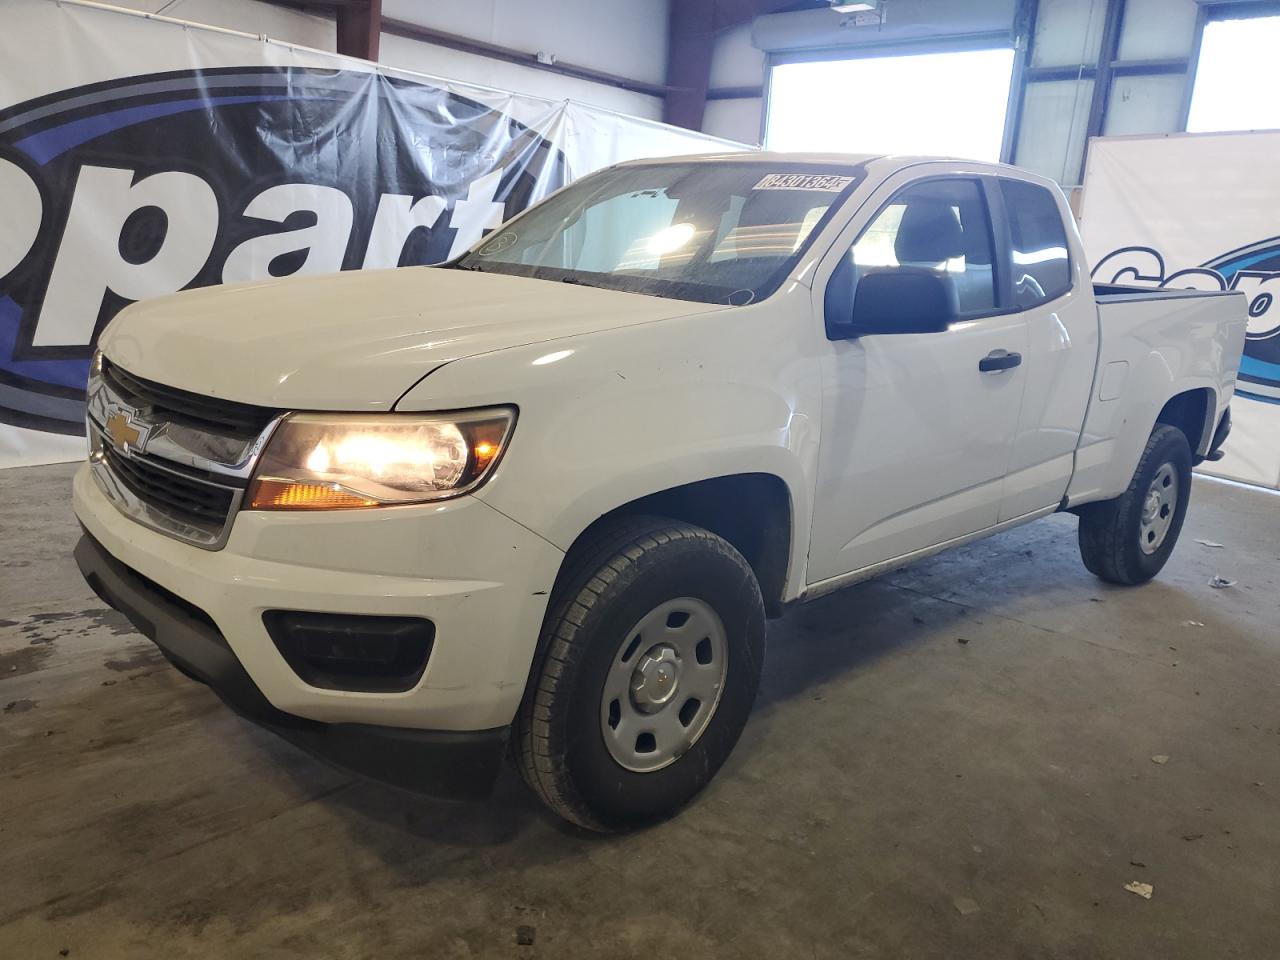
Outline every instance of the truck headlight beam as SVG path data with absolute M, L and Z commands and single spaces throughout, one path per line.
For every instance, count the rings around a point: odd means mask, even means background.
M 487 478 L 503 452 L 516 418 L 512 408 L 492 408 L 451 414 L 291 414 L 280 424 L 268 443 L 250 485 L 247 510 L 325 510 L 376 507 L 427 502 L 457 496 L 475 489 Z

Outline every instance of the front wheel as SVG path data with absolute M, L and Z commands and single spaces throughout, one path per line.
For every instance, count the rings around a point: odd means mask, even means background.
M 1124 585 L 1136 585 L 1150 580 L 1163 568 L 1173 550 L 1181 530 L 1190 498 L 1191 480 L 1191 451 L 1185 435 L 1175 427 L 1158 423 L 1150 437 L 1128 489 L 1116 499 L 1086 506 L 1080 510 L 1079 545 L 1085 566 L 1095 575 L 1108 582 Z
M 752 568 L 735 548 L 707 530 L 672 520 L 644 517 L 621 520 L 569 555 L 564 581 L 553 597 L 529 688 L 514 727 L 514 751 L 522 776 L 545 803 L 564 818 L 590 829 L 615 832 L 669 817 L 693 798 L 712 778 L 732 750 L 744 726 L 758 689 L 765 637 L 763 602 Z

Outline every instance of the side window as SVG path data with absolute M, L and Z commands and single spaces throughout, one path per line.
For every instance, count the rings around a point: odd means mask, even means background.
M 966 179 L 929 180 L 902 190 L 878 215 L 852 246 L 852 283 L 865 273 L 902 266 L 927 267 L 943 273 L 953 289 L 960 317 L 975 316 L 994 311 L 996 302 L 992 232 L 984 194 L 978 181 Z
M 1015 305 L 1020 309 L 1027 309 L 1057 298 L 1071 288 L 1071 273 L 1067 240 L 1062 218 L 1054 196 L 1046 189 L 1030 183 L 1001 179 L 999 183 L 1008 217 L 1012 246 L 1012 273 Z

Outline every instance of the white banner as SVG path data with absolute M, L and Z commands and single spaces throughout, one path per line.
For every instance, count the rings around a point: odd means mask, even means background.
M 306 273 L 433 263 L 458 255 L 496 225 L 575 178 L 624 159 L 748 149 L 741 145 L 567 101 L 555 102 L 404 72 L 251 36 L 67 0 L 0 0 L 0 116 L 0 468 L 82 457 L 83 389 L 95 336 L 117 311 L 137 300 L 193 287 Z
M 1095 281 L 1180 288 L 1242 290 L 1250 298 L 1248 337 L 1232 408 L 1233 428 L 1223 461 L 1201 465 L 1202 472 L 1269 487 L 1280 487 L 1280 308 L 1274 301 L 1280 290 L 1280 132 L 1107 138 L 1090 141 L 1081 219 L 1083 237 Z

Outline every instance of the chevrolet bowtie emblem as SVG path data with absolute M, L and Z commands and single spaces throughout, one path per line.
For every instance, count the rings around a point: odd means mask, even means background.
M 105 431 L 113 446 L 123 453 L 129 453 L 131 449 L 140 450 L 144 436 L 143 431 L 132 425 L 128 412 L 116 410 L 106 418 Z

